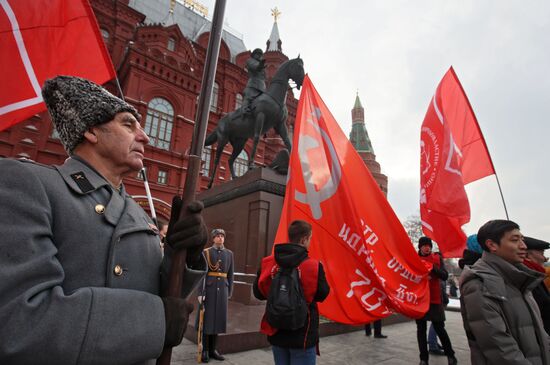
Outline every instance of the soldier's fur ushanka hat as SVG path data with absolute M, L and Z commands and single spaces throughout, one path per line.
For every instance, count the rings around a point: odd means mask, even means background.
M 83 141 L 85 132 L 90 128 L 113 120 L 116 114 L 123 112 L 128 112 L 132 114 L 139 120 L 139 114 L 133 106 L 116 97 L 100 86 L 86 79 L 70 76 L 58 76 L 46 81 L 42 89 L 42 95 L 56 130 L 67 153 L 71 155 L 77 145 Z

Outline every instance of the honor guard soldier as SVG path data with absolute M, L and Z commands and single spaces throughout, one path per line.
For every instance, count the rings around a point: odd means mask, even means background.
M 140 116 L 135 108 L 94 83 L 77 77 L 59 76 L 45 82 L 42 94 L 57 132 L 69 157 L 61 166 L 45 166 L 26 160 L 0 159 L 0 236 L 0 364 L 154 364 L 165 346 L 173 347 L 181 342 L 192 305 L 183 299 L 159 296 L 174 252 L 183 249 L 187 251 L 182 297 L 186 297 L 200 281 L 207 267 L 201 254 L 207 239 L 207 232 L 201 216 L 202 204 L 194 202 L 189 205 L 187 219 L 177 220 L 182 206 L 180 198 L 174 198 L 164 260 L 159 245 L 158 231 L 148 216 L 127 193 L 122 182 L 124 176 L 136 174 L 143 166 L 144 150 L 149 140 L 140 123 Z
M 234 267 L 233 252 L 224 247 L 225 235 L 225 231 L 220 228 L 211 231 L 212 246 L 202 251 L 208 266 L 208 273 L 204 280 L 199 299 L 204 305 L 205 310 L 204 315 L 202 333 L 203 343 L 202 362 L 209 362 L 210 358 L 222 361 L 224 358 L 217 350 L 216 346 L 218 334 L 226 332 L 228 305 L 228 298 L 231 297 L 233 286 Z

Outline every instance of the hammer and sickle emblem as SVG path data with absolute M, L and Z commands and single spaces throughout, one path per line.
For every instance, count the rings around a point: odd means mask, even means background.
M 322 211 L 320 206 L 321 202 L 327 200 L 333 196 L 336 192 L 341 179 L 341 167 L 338 161 L 337 155 L 333 144 L 326 132 L 318 126 L 318 121 L 321 116 L 320 108 L 316 108 L 312 113 L 312 117 L 307 120 L 320 134 L 325 143 L 328 147 L 331 159 L 331 172 L 330 179 L 317 191 L 312 180 L 312 174 L 309 161 L 307 154 L 308 150 L 319 147 L 320 141 L 308 135 L 301 135 L 298 144 L 298 151 L 306 189 L 305 193 L 299 191 L 295 191 L 295 199 L 300 202 L 309 205 L 313 216 L 317 220 L 322 217 Z

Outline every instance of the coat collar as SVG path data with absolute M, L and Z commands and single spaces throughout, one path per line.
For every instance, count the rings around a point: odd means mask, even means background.
M 112 187 L 105 178 L 83 159 L 77 156 L 74 156 L 67 159 L 63 165 L 55 167 L 58 171 L 66 183 L 72 190 L 78 194 L 83 195 L 89 194 L 98 190 L 104 187 L 109 191 L 104 193 L 108 200 L 105 204 L 105 219 L 113 225 L 117 225 L 126 204 L 127 195 L 122 184 L 120 191 Z
M 77 156 L 72 156 L 67 159 L 63 165 L 55 167 L 59 172 L 69 187 L 77 193 L 83 195 L 94 191 L 104 186 L 110 186 L 109 182 L 83 159 Z M 125 190 L 123 187 L 121 191 Z
M 481 259 L 476 262 L 468 271 L 466 278 L 472 278 L 476 276 L 482 279 L 486 292 L 503 299 L 506 298 L 506 282 L 512 285 L 522 292 L 529 291 L 538 285 L 543 280 L 544 275 L 528 268 L 522 264 L 514 265 L 494 254 L 484 251 Z

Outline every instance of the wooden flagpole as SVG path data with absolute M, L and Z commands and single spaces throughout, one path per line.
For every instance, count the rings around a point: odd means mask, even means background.
M 194 130 L 188 162 L 188 166 L 183 193 L 183 205 L 180 214 L 180 218 L 187 216 L 187 207 L 195 198 L 200 172 L 202 151 L 205 139 L 207 128 L 211 97 L 214 84 L 221 39 L 226 2 L 226 0 L 216 0 L 207 52 L 202 79 L 201 90 L 198 104 Z M 182 250 L 174 253 L 170 270 L 167 293 L 162 293 L 167 296 L 179 297 L 181 292 L 183 279 L 183 271 L 186 261 L 186 251 Z M 165 348 L 163 352 L 157 361 L 157 365 L 169 365 L 170 363 L 172 348 Z

